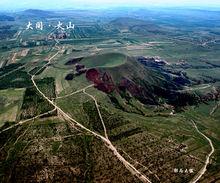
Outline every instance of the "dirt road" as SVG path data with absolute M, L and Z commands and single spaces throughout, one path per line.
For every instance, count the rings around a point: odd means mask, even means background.
M 193 120 L 192 123 L 198 133 L 200 134 L 208 141 L 211 148 L 211 149 L 210 153 L 206 156 L 206 160 L 204 165 L 200 170 L 189 183 L 195 183 L 199 181 L 200 179 L 205 173 L 207 169 L 207 167 L 210 162 L 210 158 L 214 152 L 215 150 L 212 142 L 210 138 L 209 138 L 199 130 L 195 122 Z

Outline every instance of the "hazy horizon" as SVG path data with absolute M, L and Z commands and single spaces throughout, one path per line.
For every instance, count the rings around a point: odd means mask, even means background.
M 84 0 L 83 2 L 79 0 L 63 0 L 60 4 L 59 0 L 48 1 L 42 0 L 22 0 L 18 2 L 19 1 L 13 0 L 1 0 L 0 3 L 0 10 L 13 10 L 36 9 L 41 9 L 45 10 L 54 9 L 76 9 L 80 8 L 84 9 L 93 8 L 98 8 L 119 7 L 144 7 L 142 8 L 151 7 L 178 7 L 209 8 L 209 7 L 214 8 L 219 8 L 220 6 L 220 2 L 216 0 L 214 0 L 210 2 L 202 2 L 198 0 L 180 0 L 177 2 L 174 0 L 168 0 L 164 1 L 160 0 L 146 0 L 144 1 L 140 0 L 136 0 L 135 2 L 131 0 L 104 0 L 106 1 L 98 0 L 95 1 L 91 0 Z

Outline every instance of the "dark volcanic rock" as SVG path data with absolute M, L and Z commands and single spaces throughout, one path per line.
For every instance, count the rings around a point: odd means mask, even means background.
M 115 85 L 112 78 L 108 73 L 104 72 L 103 74 L 97 69 L 89 69 L 86 73 L 86 78 L 90 81 L 92 81 L 95 85 L 95 86 L 97 89 L 106 93 L 110 93 L 115 90 Z
M 101 76 L 99 75 L 101 75 L 99 71 L 97 70 L 99 69 L 89 69 L 86 73 L 86 78 L 90 81 L 91 81 L 95 84 L 99 84 L 101 81 Z
M 119 90 L 119 91 L 123 96 L 122 92 L 129 92 L 132 96 L 136 98 L 141 102 L 144 104 L 153 104 L 151 105 L 157 104 L 157 102 L 154 96 L 147 91 L 147 89 L 137 84 L 133 81 L 127 78 L 123 78 L 118 86 Z
M 151 57 L 148 58 L 147 56 L 147 58 L 142 56 L 141 56 L 137 58 L 138 61 L 146 66 L 150 67 L 154 67 L 158 68 L 163 66 L 166 65 L 166 62 L 162 60 L 156 60 L 155 58 Z
M 80 57 L 78 58 L 74 58 L 65 63 L 65 65 L 73 65 L 79 63 L 83 58 L 84 57 Z
M 76 66 L 75 67 L 77 72 L 83 69 L 85 69 L 85 65 L 80 64 L 76 64 Z
M 87 69 L 86 70 L 85 65 L 80 64 L 76 64 L 75 68 L 76 72 L 77 77 L 78 76 L 82 74 L 86 73 Z
M 116 90 L 120 95 L 128 99 L 131 97 L 134 97 L 144 104 L 157 104 L 155 97 L 146 90 L 146 88 L 144 88 L 133 81 L 127 78 L 122 78 L 121 82 L 120 83 L 116 85 L 113 80 L 111 75 L 106 72 L 102 73 L 97 69 L 90 69 L 86 72 L 86 76 L 88 80 L 93 82 L 95 84 L 95 88 L 108 94 Z
M 74 78 L 74 74 L 70 73 L 72 74 L 68 74 L 65 78 L 65 80 L 72 80 Z

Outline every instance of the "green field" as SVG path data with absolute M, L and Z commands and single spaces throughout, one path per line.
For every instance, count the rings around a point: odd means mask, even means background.
M 126 61 L 126 56 L 122 54 L 118 53 L 110 53 L 106 54 L 95 56 L 88 57 L 82 60 L 81 63 L 82 64 L 84 64 L 87 68 L 98 67 L 116 67 L 125 63 Z

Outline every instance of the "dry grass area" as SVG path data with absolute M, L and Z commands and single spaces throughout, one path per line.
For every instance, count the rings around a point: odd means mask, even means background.
M 35 121 L 25 126 L 17 128 L 15 132 L 8 141 L 5 139 L 1 139 L 1 146 L 3 148 L 0 154 L 1 163 L 1 167 L 4 171 L 4 175 L 0 178 L 5 182 L 27 182 L 31 181 L 38 182 L 62 182 L 66 183 L 71 182 L 91 182 L 89 181 L 98 182 L 138 182 L 125 168 L 117 159 L 112 152 L 109 151 L 100 141 L 69 127 L 66 122 L 60 122 L 60 119 L 48 120 L 45 119 L 44 121 L 40 120 Z
M 18 106 L 15 106 L 11 108 L 2 114 L 0 114 L 0 121 L 7 122 L 11 122 L 16 121 L 17 114 L 18 110 Z M 0 123 L 0 127 L 2 125 L 4 125 Z
M 20 108 L 21 105 L 23 100 L 23 96 L 25 89 L 9 89 L 5 90 L 0 90 L 0 126 L 4 125 L 5 122 L 13 122 L 17 120 L 17 116 L 19 112 Z
M 198 171 L 202 164 L 198 160 L 191 157 L 187 156 L 185 151 L 181 147 L 180 149 L 180 144 L 174 143 L 176 142 L 171 141 L 167 138 L 160 138 L 152 134 L 145 132 L 142 133 L 138 133 L 127 138 L 120 139 L 122 140 L 116 142 L 117 146 L 121 149 L 127 153 L 124 154 L 131 157 L 137 162 L 137 167 L 138 167 L 155 182 L 160 182 L 169 183 L 173 181 L 177 182 L 181 182 L 181 180 L 189 181 L 193 174 L 174 174 L 174 168 L 181 168 L 186 169 L 193 168 L 195 172 Z

